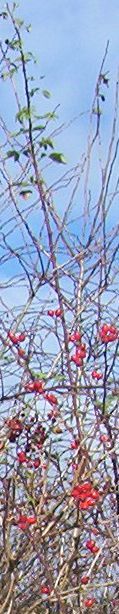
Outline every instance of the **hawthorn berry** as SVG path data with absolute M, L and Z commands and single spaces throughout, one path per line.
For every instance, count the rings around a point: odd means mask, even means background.
M 74 450 L 78 448 L 79 446 L 79 440 L 75 440 L 71 442 L 71 449 Z
M 87 540 L 86 545 L 87 549 L 88 548 L 91 552 L 92 550 L 93 549 L 95 545 L 95 541 L 93 540 Z
M 14 334 L 13 331 L 9 331 L 8 334 L 9 339 L 10 339 L 13 344 L 18 344 L 19 342 L 23 342 L 25 339 L 26 335 L 23 333 L 18 334 Z
M 24 427 L 20 420 L 14 417 L 15 418 L 8 419 L 6 423 L 9 428 L 10 431 L 8 435 L 9 441 L 13 443 L 16 439 L 22 432 Z
M 91 530 L 94 535 L 95 535 L 99 534 L 99 530 L 95 527 L 94 526 Z
M 109 438 L 107 434 L 102 434 L 100 437 L 100 441 L 103 443 L 105 443 L 109 441 Z
M 99 550 L 99 548 L 93 540 L 88 540 L 86 543 L 86 547 L 89 549 L 92 554 L 96 554 Z
M 24 514 L 19 514 L 19 517 L 17 523 L 18 527 L 22 530 L 26 530 L 30 525 L 34 525 L 36 522 L 37 521 L 35 516 L 32 516 L 30 517 Z
M 92 506 L 94 506 L 97 499 L 98 501 L 99 497 L 99 492 L 94 488 L 90 482 L 85 482 L 85 483 L 74 486 L 73 491 L 72 489 L 71 496 L 73 496 L 79 503 L 79 505 L 80 509 L 85 510 Z
M 77 331 L 73 332 L 75 333 L 69 334 L 69 341 L 74 342 L 80 341 L 81 339 L 81 333 Z
M 86 585 L 89 581 L 89 577 L 85 575 L 86 576 L 82 576 L 81 580 L 81 584 L 82 584 Z
M 76 462 L 72 463 L 72 469 L 74 470 L 78 469 L 78 463 L 74 463 Z
M 73 361 L 76 365 L 77 366 L 81 367 L 82 365 L 83 367 L 83 361 L 81 357 L 75 354 L 76 355 L 72 355 L 70 360 Z
M 84 344 L 79 345 L 81 346 L 76 347 L 76 354 L 79 358 L 83 358 L 82 359 L 86 357 L 86 345 Z
M 31 382 L 27 382 L 24 387 L 26 388 L 24 389 L 28 392 L 33 392 L 34 390 L 34 382 L 33 381 Z
M 27 382 L 25 385 L 25 390 L 28 392 L 38 392 L 40 394 L 44 393 L 43 392 L 44 383 L 43 382 L 38 380 L 35 380 L 31 382 Z
M 109 329 L 109 325 L 107 324 L 103 324 L 105 325 L 102 325 L 101 331 L 105 333 L 107 333 Z
M 87 598 L 84 602 L 84 605 L 87 607 L 91 607 L 96 603 L 96 599 L 92 597 L 93 598 L 89 597 L 91 598 Z
M 41 593 L 44 594 L 49 595 L 51 591 L 49 586 L 43 585 L 41 587 Z
M 48 309 L 47 315 L 51 316 L 49 317 L 54 317 L 55 313 L 55 311 L 50 309 L 49 311 Z
M 43 391 L 44 383 L 42 381 L 36 380 L 33 382 L 34 386 L 34 391 L 40 393 L 40 395 Z
M 80 509 L 85 510 L 92 506 L 94 506 L 94 499 L 90 497 L 85 498 L 87 499 L 81 500 L 80 501 L 79 506 L 80 504 Z
M 37 457 L 36 459 L 34 459 L 33 465 L 35 466 L 33 467 L 37 469 L 38 468 L 40 464 L 40 461 Z
M 48 402 L 52 405 L 57 405 L 58 401 L 57 402 L 57 398 L 54 394 L 50 393 L 46 393 L 45 392 L 44 397 L 47 401 L 50 401 Z
M 92 373 L 92 378 L 97 380 L 97 381 L 101 379 L 103 376 L 101 373 L 95 370 L 93 370 Z
M 21 358 L 25 358 L 25 350 L 22 348 L 18 348 L 18 354 Z
M 99 546 L 95 545 L 94 545 L 92 549 L 92 553 L 95 554 L 99 551 Z
M 27 461 L 26 455 L 24 451 L 20 451 L 19 453 L 18 451 L 17 457 L 20 463 L 28 462 Z
M 115 341 L 118 337 L 118 331 L 115 326 L 111 325 L 103 324 L 99 332 L 99 336 L 102 342 L 106 343 Z
M 55 311 L 55 316 L 57 317 L 61 317 L 62 313 L 61 309 L 59 308 L 58 307 Z

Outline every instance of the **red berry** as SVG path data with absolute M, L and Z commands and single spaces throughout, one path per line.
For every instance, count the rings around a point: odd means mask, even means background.
M 76 462 L 72 463 L 72 469 L 74 470 L 78 469 L 78 463 L 74 463 Z
M 57 398 L 54 394 L 50 393 L 46 393 L 45 392 L 44 397 L 47 401 L 50 401 L 48 402 L 52 405 L 56 405 L 58 403 Z
M 71 442 L 71 449 L 77 449 L 79 445 L 79 440 L 75 440 Z
M 118 337 L 118 332 L 115 326 L 112 325 L 108 325 L 104 324 L 100 330 L 99 335 L 102 342 L 106 343 L 115 341 Z
M 107 333 L 109 329 L 110 328 L 108 324 L 103 324 L 105 325 L 102 325 L 101 331 L 105 333 Z
M 23 429 L 23 425 L 20 421 L 20 420 L 15 417 L 14 418 L 8 419 L 7 422 L 7 426 L 10 428 L 11 432 L 12 433 L 19 434 L 21 433 Z
M 25 356 L 25 350 L 21 348 L 18 348 L 18 354 L 19 356 L 24 358 Z
M 18 523 L 17 521 L 18 526 L 21 530 L 25 530 L 28 529 L 29 525 L 32 525 L 36 523 L 36 521 L 37 521 L 35 516 L 30 517 L 26 515 L 22 514 L 19 515 Z
M 49 317 L 54 317 L 55 313 L 55 311 L 53 310 L 48 310 L 47 315 L 51 316 Z
M 89 577 L 85 575 L 86 576 L 82 576 L 81 580 L 81 584 L 82 584 L 86 585 L 89 581 Z
M 33 463 L 34 467 L 37 469 L 38 468 L 40 464 L 40 460 L 36 458 Z
M 43 390 L 44 384 L 42 381 L 36 380 L 33 382 L 33 387 L 34 391 L 40 393 L 38 394 L 42 394 Z
M 35 380 L 31 382 L 27 382 L 25 385 L 25 388 L 27 392 L 38 392 L 40 394 L 44 393 L 43 392 L 44 383 L 42 381 L 38 380 Z
M 82 366 L 83 365 L 83 361 L 81 357 L 75 354 L 76 355 L 72 355 L 70 360 L 74 362 L 76 365 L 77 366 Z
M 76 341 L 80 341 L 81 339 L 81 333 L 77 331 L 73 332 L 75 333 L 69 334 L 69 341 L 76 342 Z
M 36 523 L 37 521 L 36 517 L 34 516 L 30 516 L 32 517 L 27 517 L 27 519 L 28 525 L 32 525 Z
M 26 388 L 24 389 L 28 392 L 33 392 L 34 390 L 34 382 L 33 381 L 31 382 L 27 382 L 24 387 Z
M 62 313 L 61 309 L 59 308 L 55 310 L 55 316 L 57 317 L 61 317 Z
M 92 487 L 90 491 L 90 496 L 91 494 L 92 499 L 97 500 L 98 500 L 100 495 L 98 491 Z
M 94 506 L 94 499 L 90 497 L 86 497 L 88 498 L 82 501 L 81 499 L 80 504 L 80 509 L 85 510 L 92 506 Z
M 15 336 L 15 335 L 11 330 L 8 334 L 8 336 L 10 340 L 13 344 L 17 344 L 18 342 L 17 336 Z
M 76 347 L 76 356 L 78 356 L 78 357 L 83 359 L 84 358 L 86 357 L 86 345 L 84 344 L 79 345 L 81 346 Z
M 94 526 L 91 530 L 94 535 L 95 535 L 99 534 L 99 530 L 95 527 Z
M 24 341 L 26 336 L 24 333 L 18 334 L 15 335 L 12 331 L 9 331 L 8 333 L 8 337 L 9 337 L 13 344 L 18 344 L 20 342 Z
M 100 441 L 104 443 L 107 443 L 105 442 L 109 441 L 109 439 L 108 435 L 104 434 L 103 433 L 100 437 Z
M 18 451 L 17 457 L 20 463 L 27 462 L 27 460 L 26 455 L 24 451 L 20 451 L 19 453 Z
M 18 335 L 18 340 L 19 342 L 23 342 L 25 340 L 26 336 L 24 333 L 22 333 Z
M 49 586 L 42 585 L 41 588 L 41 593 L 44 594 L 49 595 L 51 591 Z
M 99 380 L 103 377 L 101 373 L 97 371 L 93 370 L 95 371 L 92 371 L 92 378 L 98 380 Z
M 93 540 L 87 540 L 86 545 L 87 549 L 88 548 L 91 552 L 92 550 L 93 549 L 95 545 L 95 541 Z
M 94 598 L 90 598 L 92 597 L 88 598 L 84 601 L 84 605 L 87 607 L 91 607 L 96 603 L 96 599 Z
M 92 548 L 92 553 L 95 554 L 99 551 L 99 547 L 97 545 L 93 545 L 95 546 Z

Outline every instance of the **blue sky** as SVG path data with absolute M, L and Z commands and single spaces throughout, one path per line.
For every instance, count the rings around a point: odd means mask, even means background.
M 25 34 L 25 42 L 26 50 L 32 50 L 38 59 L 38 64 L 33 69 L 36 76 L 36 84 L 49 89 L 52 93 L 51 100 L 46 101 L 39 95 L 37 106 L 40 112 L 54 108 L 59 102 L 61 107 L 58 109 L 59 123 L 68 122 L 78 115 L 78 120 L 72 124 L 69 130 L 65 131 L 57 138 L 56 149 L 63 152 L 70 165 L 77 163 L 85 149 L 87 139 L 88 119 L 87 110 L 90 109 L 94 93 L 95 85 L 108 38 L 109 40 L 109 51 L 104 70 L 109 70 L 110 87 L 105 89 L 106 99 L 104 105 L 102 102 L 103 113 L 102 120 L 102 131 L 104 144 L 103 151 L 103 158 L 107 149 L 107 144 L 111 130 L 112 122 L 112 109 L 114 104 L 115 84 L 117 73 L 119 54 L 119 1 L 110 2 L 106 0 L 43 0 L 19 0 L 18 16 L 24 19 L 27 24 L 31 23 L 32 27 L 30 34 Z M 93 163 L 93 177 L 96 177 L 96 182 L 91 180 L 91 190 L 95 200 L 95 190 L 98 186 L 98 179 L 96 175 L 96 165 L 94 152 Z M 4 105 L 7 117 L 12 116 L 12 108 L 4 93 Z M 59 173 L 59 166 L 54 164 L 50 168 L 51 178 Z M 118 202 L 116 199 L 115 208 L 115 216 L 118 216 Z M 45 73 L 45 79 L 41 82 L 39 77 Z M 61 200 L 59 196 L 60 208 L 64 206 Z M 67 167 L 61 167 L 60 171 L 64 172 Z M 7 28 L 7 19 L 2 26 Z M 49 180 L 49 169 L 46 174 Z M 9 4 L 12 8 L 12 2 L 9 0 Z M 32 103 L 35 104 L 35 96 Z M 0 107 L 4 106 L 1 101 Z M 80 115 L 84 112 L 84 116 Z
M 60 107 L 58 111 L 60 123 L 66 122 L 83 112 L 85 113 L 90 107 L 94 93 L 95 85 L 108 38 L 109 40 L 109 48 L 108 57 L 106 62 L 105 69 L 109 70 L 110 84 L 110 88 L 106 92 L 106 99 L 105 104 L 102 104 L 103 112 L 103 123 L 104 139 L 106 139 L 110 129 L 112 114 L 112 106 L 114 102 L 115 82 L 117 76 L 117 72 L 119 53 L 119 2 L 116 0 L 112 3 L 107 0 L 43 0 L 19 0 L 19 6 L 18 13 L 27 23 L 31 22 L 32 28 L 30 35 L 26 34 L 25 41 L 27 50 L 32 50 L 38 59 L 39 63 L 36 67 L 36 72 L 37 84 L 41 86 L 40 75 L 45 73 L 45 79 L 42 83 L 44 87 L 47 87 L 52 93 L 51 101 L 48 101 L 48 109 L 53 108 L 60 102 Z M 84 115 L 83 119 L 79 117 L 79 120 L 73 124 L 69 131 L 62 136 L 59 141 L 64 149 L 64 153 L 68 159 L 69 163 L 77 162 L 78 157 L 85 147 L 87 132 L 87 115 Z M 39 109 L 41 112 L 41 102 L 39 99 Z M 12 8 L 12 2 L 10 0 L 9 4 Z M 7 101 L 4 102 L 8 106 Z
M 107 68 L 110 72 L 111 85 L 113 94 L 113 86 L 116 77 L 119 53 L 118 35 L 119 29 L 119 2 L 116 0 L 112 3 L 107 0 L 44 0 L 44 2 L 37 0 L 20 0 L 19 4 L 21 13 L 27 21 L 32 22 L 32 31 L 29 42 L 40 61 L 40 74 L 45 72 L 47 83 L 53 94 L 53 100 L 56 104 L 60 102 L 62 117 L 66 119 L 85 110 L 89 107 L 93 93 L 96 79 L 106 44 L 108 38 L 110 40 Z

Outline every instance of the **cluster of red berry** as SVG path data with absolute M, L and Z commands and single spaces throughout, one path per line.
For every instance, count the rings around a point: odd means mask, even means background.
M 101 341 L 107 344 L 107 343 L 112 342 L 118 339 L 118 332 L 116 327 L 112 325 L 104 324 L 101 328 L 99 334 Z
M 31 466 L 34 467 L 36 470 L 40 465 L 40 460 L 39 458 L 35 458 L 32 462 L 32 460 L 27 458 L 26 453 L 24 451 L 20 450 L 17 454 L 17 458 L 20 464 L 22 464 L 26 463 L 30 464 L 30 468 Z
M 93 597 L 88 597 L 84 602 L 85 607 L 89 608 L 93 606 L 96 602 L 96 599 Z
M 56 317 L 57 318 L 62 316 L 62 312 L 60 308 L 55 309 L 57 310 L 52 310 L 50 309 L 48 310 L 47 315 L 51 317 Z
M 93 506 L 99 501 L 100 495 L 98 491 L 94 488 L 90 482 L 85 482 L 85 483 L 78 485 L 74 486 L 71 492 L 71 496 L 78 502 L 80 509 L 85 510 L 92 506 Z
M 92 372 L 92 378 L 97 380 L 98 382 L 103 376 L 101 373 L 101 372 L 94 370 Z
M 53 406 L 58 404 L 58 401 L 56 396 L 52 393 L 44 393 L 44 396 L 45 400 L 46 400 Z
M 28 526 L 34 525 L 37 521 L 36 517 L 34 516 L 28 516 L 24 514 L 19 514 L 18 522 L 17 520 L 16 523 L 21 530 L 26 530 L 30 527 Z
M 76 350 L 75 354 L 71 356 L 71 361 L 72 361 L 77 365 L 75 366 L 79 367 L 83 366 L 83 360 L 86 356 L 86 348 L 85 344 L 81 344 L 79 348 L 76 348 Z
M 91 553 L 95 554 L 99 551 L 99 547 L 94 540 L 87 540 L 86 545 L 87 549 L 90 550 Z
M 8 437 L 10 442 L 12 443 L 16 441 L 16 440 L 22 432 L 23 430 L 23 424 L 18 418 L 14 417 L 15 418 L 8 419 L 6 422 L 6 424 L 9 430 L 8 431 Z
M 11 331 L 9 331 L 8 334 L 8 336 L 11 342 L 16 345 L 19 343 L 24 341 L 26 337 L 27 336 L 23 333 L 17 334 L 15 334 Z
M 49 393 L 45 392 L 44 387 L 44 382 L 43 382 L 40 380 L 33 380 L 35 381 L 30 381 L 25 384 L 25 388 L 26 392 L 33 392 L 38 393 L 43 395 L 44 399 L 48 401 L 52 406 L 56 406 L 58 403 L 57 397 L 52 393 Z
M 43 394 L 44 382 L 43 382 L 40 380 L 33 380 L 35 381 L 30 381 L 25 384 L 25 388 L 26 392 L 35 392 L 41 394 Z
M 73 343 L 77 342 L 80 342 L 81 340 L 82 334 L 80 332 L 76 331 L 73 331 L 75 332 L 69 334 L 69 341 L 71 342 L 75 342 Z
M 40 592 L 45 595 L 50 595 L 51 591 L 50 587 L 48 586 L 50 585 L 45 586 L 47 585 L 41 585 L 41 587 Z

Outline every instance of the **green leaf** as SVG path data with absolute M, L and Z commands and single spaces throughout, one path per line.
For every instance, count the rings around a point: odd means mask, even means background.
M 14 157 L 14 161 L 17 162 L 19 159 L 19 153 L 15 150 L 8 150 L 7 154 L 7 158 L 9 158 Z
M 67 162 L 63 154 L 62 153 L 54 152 L 50 154 L 49 157 L 50 159 L 58 163 L 62 164 L 66 164 Z
M 35 131 L 40 131 L 45 129 L 45 126 L 40 124 L 36 126 L 32 129 Z
M 30 150 L 28 149 L 26 149 L 22 152 L 24 156 L 25 155 L 27 157 L 29 157 L 30 153 Z
M 27 200 L 30 196 L 32 194 L 32 190 L 26 189 L 28 190 L 24 190 L 20 191 L 20 196 L 25 200 Z
M 93 108 L 93 114 L 97 115 L 98 116 L 102 115 L 102 111 L 101 110 L 97 108 Z
M 65 381 L 66 380 L 66 376 L 62 375 L 59 374 L 58 376 L 58 374 L 53 376 L 53 380 L 61 381 Z
M 52 147 L 50 148 L 54 149 L 54 146 L 52 140 L 49 138 L 44 139 L 46 138 L 42 138 L 42 139 L 39 144 L 40 144 L 40 147 L 44 147 L 46 149 L 47 146 Z
M 28 33 L 31 32 L 31 22 L 30 24 L 26 26 L 26 30 Z
M 17 72 L 18 68 L 16 67 L 13 68 L 7 72 L 3 72 L 1 75 L 1 77 L 4 81 L 8 78 L 12 77 L 15 72 Z
M 27 62 L 29 62 L 32 58 L 34 60 L 33 54 L 31 52 L 27 52 L 29 53 L 24 54 L 24 61 Z M 21 63 L 21 56 L 17 56 L 19 57 L 15 58 L 15 62 L 19 63 L 20 61 Z
M 8 13 L 4 11 L 1 13 L 0 12 L 0 17 L 3 17 L 4 20 L 8 18 Z
M 37 372 L 37 373 L 33 371 L 32 372 L 32 376 L 37 379 L 47 379 L 47 375 L 42 372 Z
M 45 152 L 42 152 L 41 154 L 41 158 L 44 158 L 46 156 Z
M 23 107 L 16 115 L 16 120 L 17 120 L 21 123 L 22 123 L 24 119 L 29 119 L 30 115 L 30 112 L 28 108 L 27 107 Z
M 49 99 L 51 97 L 51 93 L 47 90 L 46 89 L 42 90 L 42 93 L 45 98 Z
M 16 18 L 16 24 L 17 24 L 19 28 L 24 24 L 24 21 L 18 18 L 17 20 Z
M 39 91 L 39 87 L 35 87 L 37 88 L 32 88 L 32 90 L 30 92 L 30 96 L 33 97 L 36 92 Z

